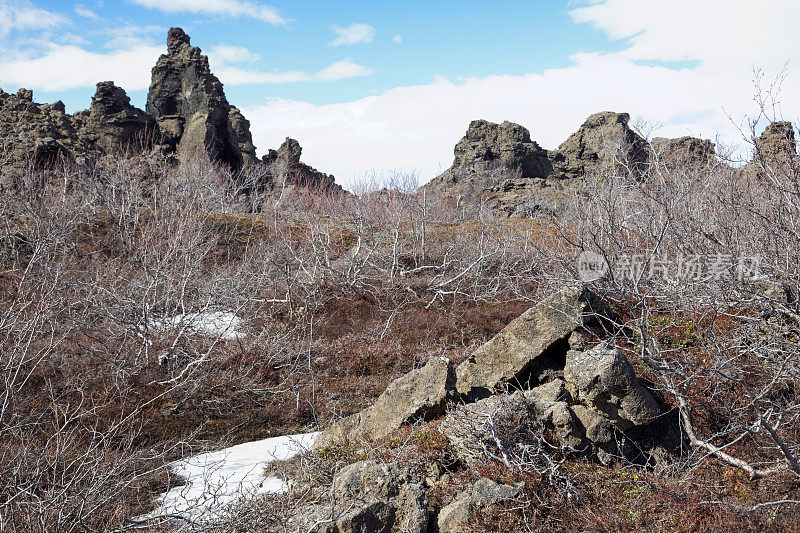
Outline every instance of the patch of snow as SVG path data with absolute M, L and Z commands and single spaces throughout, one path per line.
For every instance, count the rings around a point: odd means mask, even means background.
M 193 456 L 176 462 L 171 465 L 172 470 L 185 480 L 185 484 L 162 494 L 160 507 L 142 518 L 156 518 L 160 516 L 180 517 L 194 521 L 212 520 L 223 512 L 225 507 L 244 498 L 263 494 L 284 492 L 289 488 L 285 481 L 277 477 L 265 477 L 264 467 L 270 462 L 288 460 L 310 449 L 320 432 L 281 436 L 242 444 L 216 451 Z
M 151 327 L 162 330 L 173 329 L 177 330 L 182 328 L 188 333 L 196 333 L 207 336 L 220 338 L 226 340 L 232 340 L 245 335 L 240 331 L 244 320 L 231 311 L 219 311 L 217 312 L 189 313 L 151 321 Z

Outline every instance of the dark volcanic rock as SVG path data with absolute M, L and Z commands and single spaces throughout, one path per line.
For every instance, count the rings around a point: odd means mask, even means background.
M 455 158 L 452 167 L 426 185 L 430 189 L 446 191 L 448 195 L 456 196 L 468 204 L 478 204 L 492 196 L 492 192 L 514 189 L 530 185 L 530 181 L 537 182 L 547 177 L 553 169 L 547 155 L 547 151 L 531 140 L 530 133 L 524 127 L 507 121 L 499 124 L 481 120 L 471 122 L 465 135 L 456 145 L 454 151 Z
M 645 140 L 628 127 L 629 115 L 624 113 L 602 112 L 591 115 L 582 126 L 554 151 L 548 152 L 531 140 L 529 132 L 522 126 L 508 122 L 499 125 L 482 120 L 472 122 L 465 136 L 456 145 L 454 163 L 447 171 L 432 180 L 426 187 L 457 199 L 458 203 L 473 207 L 485 204 L 513 215 L 527 215 L 557 206 L 565 191 L 586 175 L 611 170 L 618 172 L 629 167 L 637 178 L 641 177 L 647 166 L 649 158 L 649 147 Z
M 278 150 L 269 149 L 267 154 L 263 156 L 262 161 L 265 166 L 265 181 L 276 187 L 296 186 L 301 187 L 310 187 L 329 192 L 342 192 L 343 190 L 334 180 L 333 176 L 320 172 L 301 161 L 302 148 L 297 140 L 287 137 Z
M 72 117 L 64 113 L 64 106 L 60 101 L 53 104 L 41 104 L 33 102 L 33 91 L 21 89 L 15 94 L 0 92 L 0 167 L 5 168 L 20 164 L 27 164 L 30 160 L 35 164 L 43 164 L 55 161 L 60 158 L 71 160 L 86 153 L 90 147 L 79 137 Z
M 105 154 L 115 154 L 125 150 L 141 147 L 146 147 L 150 144 L 155 133 L 155 120 L 143 111 L 131 105 L 130 99 L 122 88 L 116 86 L 112 81 L 106 81 L 97 84 L 97 89 L 89 110 L 81 112 L 75 114 L 75 119 L 79 126 L 79 135 L 95 147 L 98 152 Z
M 600 112 L 589 116 L 576 133 L 574 133 L 551 154 L 554 176 L 561 179 L 581 178 L 588 174 L 601 172 L 606 168 L 618 167 L 617 162 L 624 161 L 638 178 L 644 170 L 648 160 L 648 142 L 628 127 L 629 117 L 628 113 Z
M 713 166 L 717 163 L 714 143 L 709 140 L 688 136 L 677 138 L 669 138 L 657 137 L 652 139 L 651 143 L 652 149 L 659 161 L 670 166 L 687 166 L 694 169 L 704 169 Z
M 0 136 L 0 167 L 7 169 L 32 161 L 36 165 L 50 164 L 60 159 L 77 162 L 106 155 L 114 155 L 129 148 L 145 148 L 148 139 L 152 139 L 155 121 L 144 112 L 132 106 L 125 92 L 111 82 L 101 82 L 98 86 L 90 109 L 72 115 L 66 114 L 64 104 L 60 101 L 50 104 L 34 103 L 32 91 L 21 89 L 14 95 L 0 91 L 0 123 L 3 127 Z
M 787 163 L 797 156 L 797 149 L 794 130 L 792 123 L 785 121 L 771 122 L 755 142 L 756 152 L 755 159 L 767 164 L 772 163 Z
M 167 45 L 168 53 L 161 56 L 152 71 L 152 79 L 146 107 L 147 113 L 155 118 L 164 135 L 163 139 L 168 151 L 174 151 L 182 162 L 203 155 L 214 162 L 224 163 L 237 171 L 246 163 L 255 159 L 255 152 L 249 130 L 249 124 L 237 110 L 233 111 L 225 96 L 222 84 L 210 69 L 207 56 L 202 55 L 199 48 L 191 46 L 189 37 L 179 28 L 171 28 L 168 34 Z

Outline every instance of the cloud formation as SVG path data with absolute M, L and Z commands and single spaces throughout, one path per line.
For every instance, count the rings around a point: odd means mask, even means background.
M 98 81 L 111 80 L 128 91 L 148 88 L 150 81 L 150 70 L 159 56 L 164 50 L 163 46 L 150 46 L 142 44 L 105 53 L 90 52 L 75 45 L 64 45 L 50 44 L 48 50 L 41 56 L 34 59 L 21 59 L 5 62 L 0 73 L 0 87 L 26 87 L 49 91 L 59 91 L 76 88 L 94 87 Z
M 8 0 L 0 0 L 0 38 L 5 37 L 13 31 L 44 30 L 53 28 L 68 23 L 66 18 L 58 14 L 34 7 L 30 3 L 21 1 L 15 2 Z
M 334 25 L 330 28 L 335 32 L 336 36 L 333 40 L 329 42 L 329 46 L 345 46 L 369 43 L 373 40 L 375 33 L 375 29 L 367 24 L 359 23 L 357 24 L 352 24 L 346 27 L 342 27 Z
M 310 73 L 302 71 L 268 72 L 243 69 L 239 67 L 224 65 L 214 71 L 225 85 L 266 84 L 273 84 L 307 82 L 321 82 L 334 81 L 370 75 L 374 72 L 371 68 L 356 63 L 349 58 L 345 58 L 330 65 L 316 72 Z
M 288 22 L 276 8 L 247 0 L 132 0 L 134 4 L 168 13 L 174 13 L 185 12 L 230 17 L 248 17 L 262 21 L 274 26 L 285 26 Z

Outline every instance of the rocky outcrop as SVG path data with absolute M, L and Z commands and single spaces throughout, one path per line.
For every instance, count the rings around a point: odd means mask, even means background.
M 0 166 L 7 169 L 20 164 L 26 164 L 30 160 L 37 165 L 51 164 L 60 159 L 78 163 L 108 155 L 117 155 L 122 152 L 135 152 L 149 149 L 156 134 L 154 120 L 142 111 L 132 106 L 124 90 L 107 81 L 98 84 L 90 109 L 70 115 L 65 113 L 64 103 L 58 101 L 52 104 L 40 104 L 33 102 L 33 91 L 22 89 L 14 96 L 0 91 L 0 123 L 4 125 L 0 139 Z
M 573 187 L 578 179 L 590 174 L 630 169 L 634 178 L 640 178 L 647 168 L 649 153 L 648 143 L 629 127 L 629 115 L 625 113 L 603 112 L 591 115 L 557 150 L 548 152 L 531 139 L 528 130 L 517 124 L 507 122 L 497 124 L 481 120 L 471 122 L 466 134 L 455 147 L 455 160 L 449 169 L 426 185 L 429 190 L 438 191 L 457 200 L 461 204 L 472 208 L 484 205 L 515 215 L 529 215 L 537 211 L 552 209 L 565 188 Z
M 96 154 L 115 154 L 128 150 L 150 148 L 156 134 L 155 127 L 155 120 L 144 112 L 130 104 L 130 99 L 122 88 L 118 87 L 111 81 L 97 83 L 97 88 L 89 110 L 76 113 L 74 117 L 80 137 L 93 146 Z
M 648 159 L 648 143 L 628 126 L 630 116 L 626 113 L 600 112 L 589 116 L 579 129 L 560 145 L 556 151 L 551 154 L 554 175 L 560 179 L 572 179 L 614 168 L 619 168 L 618 162 L 623 162 L 638 178 L 645 169 Z
M 257 158 L 249 123 L 239 109 L 229 104 L 220 81 L 210 70 L 208 59 L 199 48 L 191 46 L 189 37 L 181 28 L 170 28 L 167 38 L 167 53 L 161 56 L 154 67 L 145 112 L 133 106 L 124 90 L 110 81 L 99 82 L 90 109 L 66 115 L 63 103 L 39 104 L 33 102 L 33 91 L 21 89 L 15 94 L 0 93 L 0 171 L 33 162 L 42 165 L 64 159 L 78 163 L 122 153 L 151 152 L 154 147 L 171 162 L 189 162 L 199 158 L 204 161 L 222 164 L 235 171 L 247 168 L 256 169 L 246 175 L 239 173 L 241 184 L 247 189 L 302 187 L 333 193 L 344 192 L 332 176 L 318 171 L 300 161 L 302 149 L 297 141 L 288 138 L 278 150 L 270 150 L 261 161 Z
M 454 151 L 455 158 L 451 167 L 441 175 L 434 179 L 434 183 L 454 187 L 459 195 L 478 195 L 499 180 L 515 178 L 546 178 L 552 170 L 552 166 L 547 156 L 547 152 L 531 139 L 529 131 L 522 126 L 507 121 L 500 124 L 489 122 L 483 119 L 471 122 L 464 137 L 456 145 Z
M 344 190 L 336 183 L 333 176 L 320 172 L 301 161 L 302 148 L 297 140 L 287 137 L 278 150 L 270 149 L 267 154 L 262 157 L 262 162 L 264 166 L 264 181 L 276 187 L 285 187 L 289 186 L 302 187 L 309 187 L 328 192 L 340 193 Z
M 86 153 L 90 147 L 79 137 L 73 117 L 65 113 L 64 105 L 59 101 L 52 104 L 40 104 L 33 101 L 33 91 L 21 89 L 14 95 L 0 90 L 0 159 L 0 168 L 9 168 L 15 165 L 26 165 L 30 162 L 40 165 L 54 162 L 60 158 L 71 160 Z
M 322 446 L 337 443 L 379 439 L 389 436 L 402 426 L 418 420 L 427 420 L 443 415 L 448 402 L 456 399 L 456 376 L 452 363 L 449 359 L 436 357 L 429 360 L 424 367 L 414 370 L 391 383 L 371 407 L 336 422 L 317 442 Z
M 788 163 L 797 157 L 797 149 L 794 128 L 791 122 L 783 121 L 776 121 L 769 124 L 755 142 L 755 161 L 759 163 L 768 165 L 773 164 L 784 164 Z
M 707 169 L 713 167 L 717 162 L 714 143 L 709 140 L 688 136 L 677 138 L 669 138 L 657 137 L 652 139 L 651 144 L 654 156 L 661 163 L 673 168 L 683 166 L 693 169 Z
M 470 123 L 465 135 L 455 146 L 453 163 L 449 169 L 424 186 L 429 190 L 442 192 L 456 199 L 459 204 L 474 209 L 486 204 L 493 207 L 502 206 L 513 206 L 512 211 L 527 207 L 531 211 L 538 209 L 535 201 L 526 206 L 517 206 L 513 200 L 521 190 L 534 194 L 544 186 L 544 181 L 553 171 L 547 152 L 531 139 L 529 131 L 520 125 L 508 121 L 498 124 L 478 119 Z
M 601 317 L 610 317 L 611 312 L 595 294 L 580 286 L 568 286 L 548 299 L 531 308 L 510 323 L 492 339 L 480 347 L 464 362 L 457 369 L 457 386 L 460 393 L 473 398 L 485 396 L 506 385 L 519 388 L 526 388 L 556 376 L 564 366 L 564 356 L 568 350 L 570 334 L 581 328 L 599 327 Z
M 170 28 L 167 39 L 167 54 L 161 56 L 152 70 L 152 78 L 146 106 L 147 113 L 155 119 L 164 135 L 163 139 L 165 151 L 174 152 L 182 162 L 197 157 L 204 157 L 213 162 L 222 163 L 235 170 L 242 168 L 247 158 L 255 159 L 255 152 L 247 123 L 238 111 L 233 111 L 225 96 L 222 84 L 210 69 L 207 56 L 202 55 L 200 48 L 191 46 L 189 36 L 180 28 Z M 241 145 L 246 148 L 244 157 Z

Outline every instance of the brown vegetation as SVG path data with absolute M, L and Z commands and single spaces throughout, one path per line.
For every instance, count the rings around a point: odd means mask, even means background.
M 589 177 L 564 199 L 560 212 L 520 221 L 484 211 L 467 216 L 447 199 L 398 180 L 389 190 L 334 196 L 308 188 L 266 198 L 242 191 L 243 178 L 209 165 L 170 167 L 142 158 L 122 158 L 89 170 L 70 166 L 19 174 L 16 193 L 0 199 L 0 365 L 0 528 L 12 531 L 95 531 L 133 527 L 126 519 L 145 511 L 170 482 L 167 462 L 206 447 L 321 427 L 367 406 L 396 377 L 440 354 L 459 362 L 521 312 L 578 274 L 578 254 L 593 251 L 609 262 L 611 274 L 591 285 L 618 309 L 622 334 L 617 342 L 666 408 L 663 424 L 672 424 L 683 438 L 678 453 L 656 460 L 600 465 L 585 457 L 548 451 L 506 465 L 488 457 L 474 468 L 452 461 L 434 420 L 365 451 L 338 449 L 317 451 L 295 463 L 295 474 L 324 490 L 337 466 L 366 456 L 440 466 L 430 505 L 436 510 L 450 501 L 458 488 L 483 475 L 501 482 L 525 481 L 525 501 L 476 517 L 475 530 L 654 529 L 660 530 L 798 529 L 800 418 L 797 289 L 800 285 L 800 169 L 796 159 L 765 158 L 758 152 L 749 168 L 651 164 L 644 179 L 619 172 L 625 161 Z M 237 507 L 232 523 L 283 516 L 312 495 L 293 493 Z M 244 320 L 240 335 L 198 331 L 197 313 L 231 312 Z M 674 275 L 677 264 L 692 257 L 709 273 L 714 258 L 725 258 L 730 269 L 706 276 Z M 512 419 L 501 424 L 500 438 L 547 443 L 548 435 L 518 435 Z M 645 269 L 629 276 L 619 267 L 629 258 L 642 259 Z M 758 275 L 742 269 L 741 258 L 758 258 Z

